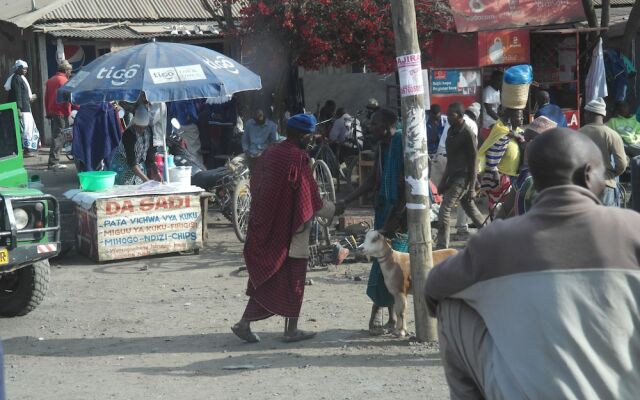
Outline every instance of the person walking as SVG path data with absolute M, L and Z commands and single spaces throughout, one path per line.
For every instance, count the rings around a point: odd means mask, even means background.
M 640 215 L 632 210 L 601 206 L 599 199 L 605 186 L 601 151 L 587 136 L 569 129 L 555 128 L 536 137 L 527 148 L 529 166 L 538 195 L 532 209 L 522 216 L 496 221 L 471 238 L 464 250 L 431 269 L 423 291 L 431 315 L 437 316 L 441 356 L 452 399 L 640 399 L 637 367 L 640 363 L 640 339 L 638 335 L 640 294 Z
M 617 186 L 617 182 L 616 178 L 622 174 L 627 167 L 628 163 L 627 157 L 624 150 L 624 144 L 622 138 L 613 130 L 604 124 L 604 118 L 606 115 L 606 104 L 603 98 L 599 98 L 591 101 L 584 107 L 585 117 L 587 124 L 579 130 L 594 141 L 602 153 L 603 161 L 605 168 L 605 187 L 602 199 L 603 204 L 607 206 L 620 206 L 620 195 Z
M 489 134 L 493 125 L 499 120 L 498 110 L 501 103 L 501 93 L 502 81 L 504 73 L 499 70 L 494 70 L 492 73 L 489 84 L 484 88 L 482 97 L 483 105 L 481 137 L 486 138 Z
M 65 138 L 61 130 L 70 126 L 71 104 L 68 102 L 58 103 L 57 98 L 58 89 L 66 84 L 71 76 L 72 68 L 71 64 L 67 60 L 63 60 L 58 64 L 57 73 L 47 80 L 45 87 L 45 105 L 46 117 L 50 120 L 52 136 L 50 146 L 50 152 L 48 162 L 48 168 L 56 170 L 59 169 L 65 169 L 66 165 L 60 163 L 61 152 L 65 142 Z
M 284 342 L 293 342 L 312 338 L 316 334 L 298 329 L 298 320 L 303 300 L 309 252 L 309 239 L 312 219 L 316 214 L 332 218 L 335 205 L 321 200 L 318 187 L 312 173 L 309 157 L 304 149 L 316 127 L 315 116 L 307 114 L 299 114 L 287 119 L 287 139 L 267 149 L 258 161 L 255 171 L 251 176 L 251 190 L 252 194 L 251 211 L 244 253 L 249 279 L 247 287 L 248 303 L 240 321 L 231 328 L 238 337 L 247 342 L 257 342 L 261 340 L 251 329 L 251 323 L 276 315 L 285 316 Z
M 13 72 L 6 81 L 4 87 L 8 94 L 8 102 L 15 102 L 19 113 L 24 153 L 24 157 L 33 157 L 37 151 L 39 143 L 39 133 L 34 120 L 31 110 L 31 103 L 37 99 L 37 95 L 32 92 L 30 85 L 26 77 L 28 70 L 28 64 L 22 60 L 17 60 L 12 68 Z
M 438 232 L 436 242 L 436 249 L 449 248 L 450 230 L 450 215 L 455 204 L 459 203 L 478 229 L 483 225 L 484 219 L 474 202 L 477 170 L 477 139 L 464 119 L 464 109 L 462 103 L 453 103 L 448 108 L 447 116 L 450 126 L 447 136 L 446 145 L 447 162 L 443 176 L 437 191 L 443 195 L 443 200 L 440 207 L 438 218 Z
M 370 176 L 354 191 L 336 204 L 336 215 L 343 214 L 348 204 L 362 196 L 374 191 L 375 195 L 375 208 L 374 229 L 381 230 L 388 235 L 393 235 L 397 233 L 406 233 L 406 220 L 405 203 L 403 143 L 402 132 L 396 129 L 397 117 L 395 112 L 386 108 L 382 108 L 372 116 L 370 127 L 371 132 L 378 143 L 375 153 L 373 170 Z M 380 335 L 386 330 L 393 330 L 395 326 L 395 315 L 393 311 L 394 298 L 387 290 L 378 260 L 374 260 L 370 271 L 366 293 L 373 302 L 369 326 L 370 335 Z M 382 322 L 382 310 L 385 306 L 389 310 L 389 320 L 383 327 Z

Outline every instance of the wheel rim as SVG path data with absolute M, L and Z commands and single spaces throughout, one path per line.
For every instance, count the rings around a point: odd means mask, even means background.
M 335 192 L 332 179 L 333 179 L 330 171 L 326 164 L 321 160 L 317 160 L 313 167 L 313 174 L 318 186 L 320 197 L 323 200 L 327 200 L 335 203 Z M 317 217 L 315 218 L 321 225 L 326 226 L 330 225 L 332 218 L 328 219 Z
M 244 185 L 239 192 L 237 203 L 236 213 L 238 221 L 238 225 L 243 235 L 246 235 L 250 213 L 251 196 L 250 191 L 248 185 Z

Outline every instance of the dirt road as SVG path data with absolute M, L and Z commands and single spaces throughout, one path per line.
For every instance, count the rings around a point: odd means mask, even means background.
M 290 344 L 279 341 L 284 321 L 276 317 L 254 324 L 263 341 L 258 344 L 243 344 L 228 329 L 240 316 L 246 301 L 244 293 L 246 275 L 237 271 L 243 264 L 240 245 L 229 226 L 222 222 L 214 227 L 206 249 L 196 256 L 174 256 L 97 265 L 81 256 L 66 257 L 53 263 L 50 291 L 43 304 L 27 317 L 0 320 L 0 332 L 6 351 L 6 379 L 9 400 L 48 399 L 82 400 L 97 399 L 361 399 L 369 398 L 444 399 L 448 394 L 439 356 L 435 349 L 390 337 L 370 338 L 364 330 L 371 304 L 365 294 L 367 264 L 353 264 L 328 271 L 311 272 L 314 285 L 307 287 L 301 318 L 301 328 L 319 331 L 312 341 Z M 354 281 L 353 276 L 362 276 L 362 281 Z

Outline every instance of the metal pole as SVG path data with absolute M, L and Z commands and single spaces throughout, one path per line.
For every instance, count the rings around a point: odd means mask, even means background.
M 416 335 L 419 341 L 437 341 L 436 321 L 428 316 L 426 303 L 423 291 L 427 275 L 433 266 L 430 221 L 428 154 L 424 102 L 424 86 L 422 75 L 421 57 L 417 33 L 414 0 L 391 0 L 392 13 L 400 88 L 404 143 L 404 168 L 405 172 L 407 213 L 410 248 L 411 276 L 414 296 L 414 305 L 416 325 Z

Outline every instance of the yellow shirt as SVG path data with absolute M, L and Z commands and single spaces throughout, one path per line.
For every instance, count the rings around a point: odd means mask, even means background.
M 510 138 L 503 156 L 498 166 L 498 170 L 501 174 L 511 176 L 517 176 L 520 163 L 520 150 L 516 140 L 514 138 Z M 478 170 L 481 174 L 485 169 L 486 153 L 492 145 L 496 143 L 501 138 L 509 133 L 509 128 L 500 120 L 498 120 L 492 129 L 488 137 L 483 143 L 478 152 L 478 160 L 479 166 Z M 522 132 L 522 129 L 518 128 L 516 132 Z

